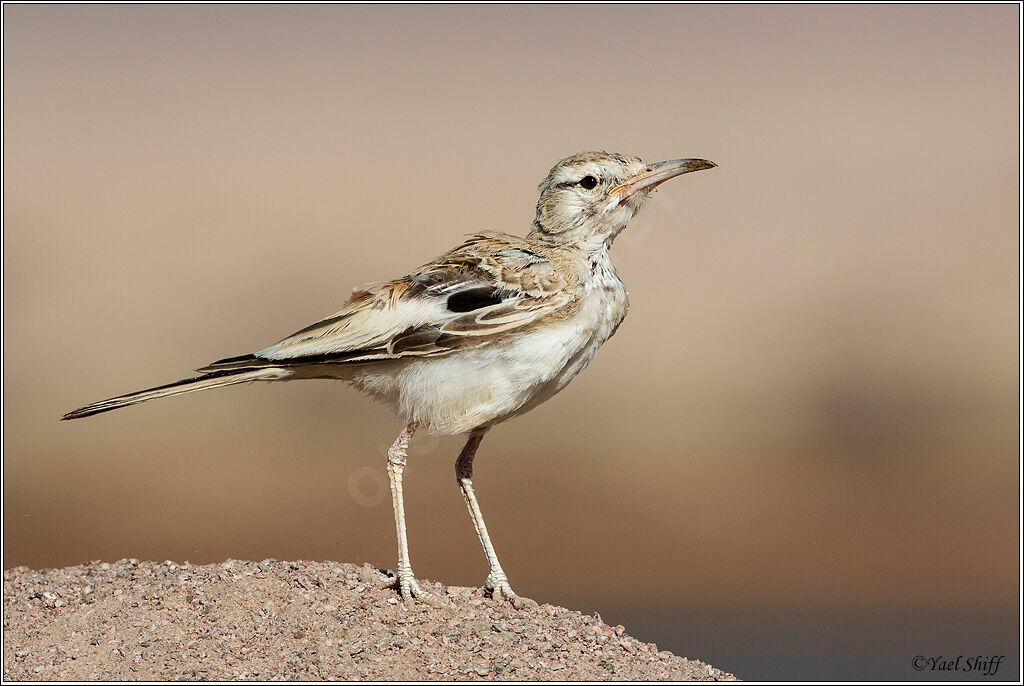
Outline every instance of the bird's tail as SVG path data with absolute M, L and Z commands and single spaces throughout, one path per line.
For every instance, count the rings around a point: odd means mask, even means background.
M 280 368 L 266 367 L 255 369 L 241 369 L 214 371 L 197 377 L 182 380 L 169 384 L 122 395 L 93 403 L 69 412 L 62 416 L 62 420 L 77 419 L 159 398 L 236 384 L 262 380 L 277 380 L 289 376 L 290 372 Z

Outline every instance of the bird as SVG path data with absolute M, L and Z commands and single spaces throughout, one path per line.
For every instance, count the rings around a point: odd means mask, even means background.
M 393 582 L 404 606 L 417 602 L 448 608 L 450 603 L 418 582 L 410 562 L 402 484 L 410 441 L 420 427 L 435 435 L 467 435 L 455 465 L 456 477 L 490 568 L 483 589 L 494 601 L 521 609 L 534 602 L 514 592 L 493 547 L 472 483 L 473 462 L 483 437 L 491 428 L 535 408 L 560 391 L 590 363 L 599 348 L 615 333 L 629 309 L 628 293 L 608 254 L 613 242 L 661 183 L 678 176 L 715 167 L 714 162 L 697 158 L 680 158 L 649 164 L 634 156 L 589 150 L 559 160 L 540 183 L 535 217 L 525 238 L 495 231 L 470 234 L 462 244 L 400 278 L 356 288 L 342 309 L 257 352 L 226 358 L 197 369 L 198 376 L 92 403 L 63 415 L 62 420 L 78 419 L 159 398 L 250 382 L 324 378 L 342 380 L 387 406 L 405 425 L 388 451 L 386 463 L 398 542 L 398 563 Z

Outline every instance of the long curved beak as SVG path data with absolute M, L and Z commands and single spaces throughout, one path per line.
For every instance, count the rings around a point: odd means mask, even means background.
M 622 184 L 616 186 L 608 191 L 608 195 L 620 194 L 620 200 L 624 200 L 642 190 L 651 189 L 670 179 L 683 174 L 713 168 L 718 165 L 708 160 L 700 159 L 674 159 L 649 165 L 640 173 L 632 177 Z

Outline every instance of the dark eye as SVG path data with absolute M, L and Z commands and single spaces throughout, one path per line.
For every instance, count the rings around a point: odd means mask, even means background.
M 580 186 L 588 190 L 595 188 L 597 185 L 598 181 L 593 175 L 589 175 L 584 177 L 578 182 Z

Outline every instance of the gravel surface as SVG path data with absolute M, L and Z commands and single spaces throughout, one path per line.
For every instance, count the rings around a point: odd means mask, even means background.
M 629 637 L 621 626 L 607 626 L 598 618 L 547 604 L 518 611 L 485 597 L 480 589 L 425 584 L 455 602 L 452 613 L 418 604 L 407 610 L 387 584 L 390 574 L 371 567 L 331 562 L 234 561 L 202 566 L 124 560 L 40 571 L 20 567 L 4 571 L 3 676 L 5 680 L 87 679 L 92 680 L 268 679 L 399 680 L 407 679 L 678 680 L 731 680 L 735 677 L 701 662 L 680 657 Z

